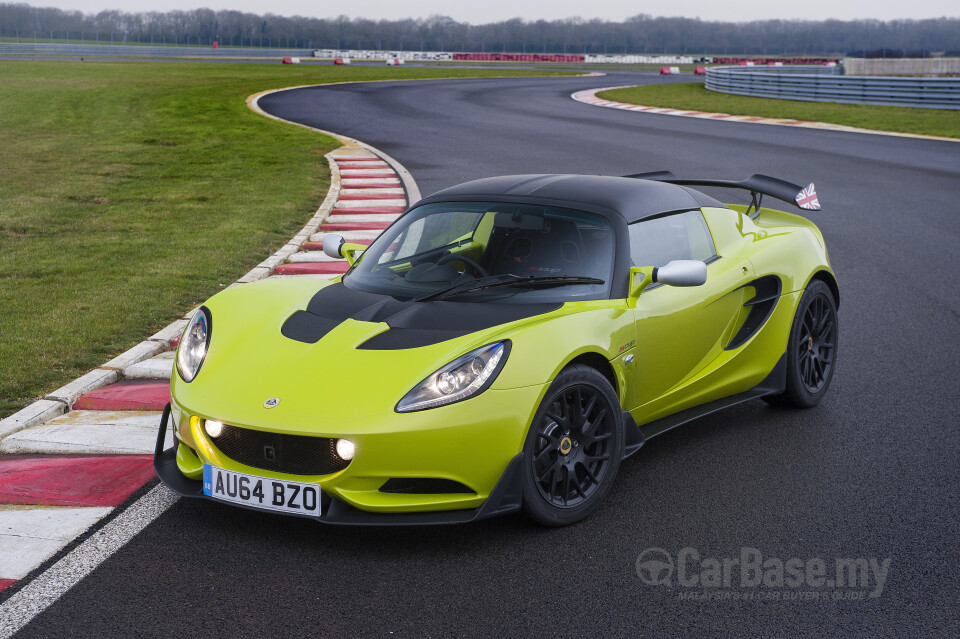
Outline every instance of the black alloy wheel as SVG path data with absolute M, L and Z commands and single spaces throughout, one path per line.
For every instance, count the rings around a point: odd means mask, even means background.
M 524 503 L 526 512 L 539 523 L 554 526 L 569 524 L 586 517 L 597 505 L 608 491 L 616 474 L 623 452 L 624 438 L 621 412 L 615 392 L 605 377 L 593 368 L 577 365 L 564 369 L 552 384 L 537 413 L 527 438 L 524 474 Z
M 765 397 L 766 401 L 772 405 L 806 408 L 814 406 L 821 401 L 829 387 L 836 368 L 839 331 L 836 303 L 831 290 L 823 281 L 813 279 L 807 287 L 802 297 L 796 313 L 790 335 L 787 354 L 787 374 L 786 387 L 783 394 Z
M 837 325 L 836 313 L 827 297 L 821 295 L 813 298 L 805 310 L 801 324 L 800 338 L 795 346 L 798 350 L 797 357 L 801 378 L 807 391 L 815 394 L 828 383 L 832 375 L 833 362 L 836 351 Z

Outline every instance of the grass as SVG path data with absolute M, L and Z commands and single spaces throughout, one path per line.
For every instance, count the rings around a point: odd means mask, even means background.
M 643 86 L 602 92 L 598 96 L 605 99 L 643 105 L 713 112 L 825 122 L 876 130 L 960 138 L 960 111 L 953 110 L 806 102 L 731 95 L 708 91 L 701 84 L 685 83 Z
M 328 189 L 328 169 L 322 155 L 338 145 L 331 138 L 256 115 L 245 106 L 245 97 L 258 91 L 286 86 L 350 80 L 527 75 L 531 72 L 401 68 L 214 64 L 0 61 L 0 264 L 0 417 L 5 416 L 137 343 L 233 281 L 281 246 L 307 222 Z

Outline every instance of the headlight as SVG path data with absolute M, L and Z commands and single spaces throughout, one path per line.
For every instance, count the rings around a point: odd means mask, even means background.
M 481 347 L 455 360 L 437 371 L 411 390 L 396 406 L 396 412 L 409 412 L 427 409 L 457 402 L 479 393 L 486 389 L 493 382 L 505 362 L 509 351 L 510 341 L 504 341 Z
M 176 355 L 177 369 L 181 378 L 186 382 L 191 382 L 197 374 L 203 362 L 207 352 L 210 340 L 212 325 L 210 311 L 205 307 L 201 307 L 195 314 L 187 326 L 181 338 Z

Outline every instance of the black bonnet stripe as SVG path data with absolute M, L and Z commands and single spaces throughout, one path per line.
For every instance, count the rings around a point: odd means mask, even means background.
M 427 346 L 491 327 L 550 312 L 562 307 L 562 303 L 532 303 L 524 304 L 455 302 L 451 301 L 403 302 L 388 296 L 356 290 L 339 283 L 322 288 L 310 301 L 306 311 L 297 311 L 286 320 L 280 332 L 288 338 L 307 343 L 316 343 L 345 319 L 370 322 L 386 322 L 391 329 L 371 338 L 358 348 L 368 350 L 395 350 Z
M 395 350 L 415 348 L 431 345 L 466 335 L 472 331 L 444 331 L 396 328 L 381 333 L 371 338 L 357 348 L 364 350 Z
M 317 342 L 341 322 L 329 319 L 306 311 L 297 311 L 288 318 L 281 328 L 281 334 L 290 339 L 312 344 Z

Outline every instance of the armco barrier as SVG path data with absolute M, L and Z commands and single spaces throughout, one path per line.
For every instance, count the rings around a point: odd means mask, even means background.
M 792 67 L 715 67 L 707 70 L 705 86 L 708 90 L 741 95 L 805 101 L 830 102 L 947 109 L 960 109 L 960 78 L 947 78 L 852 76 L 841 75 L 842 67 L 814 66 Z
M 453 53 L 453 59 L 459 61 L 499 61 L 530 62 L 559 62 L 576 63 L 585 61 L 585 56 L 581 54 L 537 54 L 515 53 Z
M 713 64 L 734 65 L 738 65 L 749 62 L 755 65 L 768 65 L 772 63 L 781 63 L 784 65 L 821 65 L 829 63 L 837 64 L 840 61 L 836 58 L 817 58 L 795 57 L 791 58 L 781 57 L 713 57 L 709 59 Z
M 588 63 L 633 64 L 659 64 L 664 65 L 693 64 L 697 62 L 704 62 L 708 60 L 707 58 L 696 58 L 692 56 L 662 55 L 648 55 L 632 54 L 628 55 L 608 54 L 589 54 L 584 56 L 584 62 Z
M 348 58 L 356 60 L 372 60 L 381 61 L 389 59 L 398 59 L 406 61 L 449 61 L 454 59 L 452 53 L 446 52 L 405 51 L 389 50 L 336 49 L 318 49 L 313 51 L 313 56 L 319 58 Z

